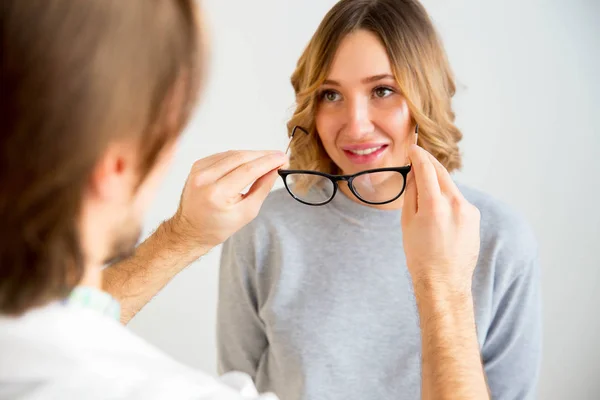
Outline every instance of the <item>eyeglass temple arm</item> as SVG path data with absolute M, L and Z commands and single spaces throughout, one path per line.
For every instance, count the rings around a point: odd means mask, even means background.
M 296 132 L 296 130 L 300 130 L 301 131 L 307 135 L 309 134 L 305 129 L 299 126 L 294 126 L 291 133 L 289 142 L 285 152 L 286 156 L 291 146 L 291 144 Z

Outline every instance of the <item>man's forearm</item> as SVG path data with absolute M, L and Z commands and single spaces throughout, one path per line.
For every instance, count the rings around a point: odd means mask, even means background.
M 482 365 L 476 331 L 472 296 L 469 290 L 462 292 L 457 292 L 441 286 L 420 282 L 415 289 L 416 297 L 420 318 L 422 345 L 422 398 L 426 400 L 439 399 L 455 399 L 476 400 L 489 399 L 489 394 Z
M 137 248 L 133 256 L 127 259 L 107 268 L 103 272 L 103 289 L 115 297 L 121 303 L 121 322 L 125 324 L 155 296 L 173 277 L 191 263 L 206 253 L 207 250 L 188 245 L 184 240 L 180 240 L 179 235 L 174 227 L 171 219 L 161 224 L 155 232 Z

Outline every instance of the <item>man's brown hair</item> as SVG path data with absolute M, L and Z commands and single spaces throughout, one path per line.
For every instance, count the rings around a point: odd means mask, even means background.
M 194 0 L 3 0 L 0 9 L 0 36 L 2 43 L 0 78 L 1 95 L 0 116 L 0 313 L 19 314 L 30 308 L 67 295 L 82 277 L 84 267 L 79 239 L 78 223 L 83 193 L 94 167 L 110 143 L 116 140 L 129 139 L 137 141 L 141 159 L 140 172 L 142 179 L 154 164 L 162 149 L 176 139 L 186 123 L 195 100 L 200 78 L 201 46 Z M 177 91 L 177 111 L 169 106 Z

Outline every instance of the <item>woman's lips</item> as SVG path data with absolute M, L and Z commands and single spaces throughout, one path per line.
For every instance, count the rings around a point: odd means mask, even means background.
M 371 163 L 380 158 L 387 148 L 389 146 L 385 144 L 362 144 L 364 145 L 346 146 L 343 149 L 344 153 L 352 163 L 357 164 L 366 164 Z

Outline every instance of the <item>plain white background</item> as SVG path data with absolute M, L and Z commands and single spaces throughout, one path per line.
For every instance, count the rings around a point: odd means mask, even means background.
M 495 1 L 459 0 L 423 0 L 442 36 L 459 85 L 455 103 L 458 127 L 463 131 L 464 168 L 456 178 L 499 197 L 526 215 L 537 235 L 541 251 L 544 312 L 544 355 L 539 399 L 600 399 L 600 256 L 598 250 L 600 243 L 600 82 L 600 4 L 597 0 Z M 228 149 L 284 149 L 287 143 L 285 123 L 293 111 L 294 98 L 289 79 L 298 57 L 334 0 L 214 0 L 203 3 L 211 41 L 211 57 L 208 83 L 198 110 L 186 131 L 173 166 L 145 222 L 146 235 L 175 211 L 189 168 L 195 160 Z M 176 277 L 129 325 L 131 329 L 178 359 L 210 373 L 215 373 L 215 317 L 219 247 Z

